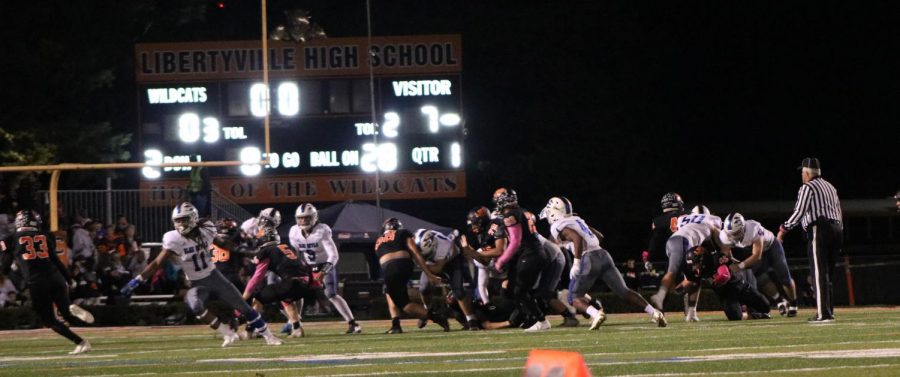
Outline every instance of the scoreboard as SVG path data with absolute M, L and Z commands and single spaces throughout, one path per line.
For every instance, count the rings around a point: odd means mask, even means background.
M 209 168 L 213 185 L 218 191 L 239 203 L 265 203 L 374 199 L 375 186 L 381 189 L 385 199 L 415 199 L 465 196 L 461 70 L 462 60 L 459 35 L 418 36 L 373 38 L 371 46 L 365 38 L 331 38 L 300 44 L 272 41 L 269 45 L 269 87 L 262 82 L 262 53 L 259 41 L 156 44 L 138 44 L 135 51 L 139 109 L 139 157 L 149 165 L 142 170 L 142 189 L 186 187 L 190 168 L 151 166 L 161 163 L 236 160 L 247 162 L 241 166 Z M 270 119 L 270 155 L 265 155 L 263 120 L 267 113 Z M 374 78 L 370 86 L 368 56 L 372 59 Z M 261 166 L 259 162 L 267 156 L 270 163 Z M 380 182 L 375 183 L 375 171 L 379 171 Z

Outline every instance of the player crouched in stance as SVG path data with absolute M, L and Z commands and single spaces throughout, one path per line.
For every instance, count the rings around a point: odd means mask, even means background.
M 413 263 L 418 264 L 430 282 L 437 284 L 441 279 L 431 272 L 414 241 L 414 236 L 409 230 L 405 229 L 397 218 L 388 218 L 382 225 L 382 233 L 376 242 L 375 249 L 383 274 L 385 289 L 389 309 L 392 319 L 392 327 L 385 333 L 392 334 L 403 332 L 400 323 L 400 311 L 417 318 L 427 318 L 442 327 L 445 331 L 449 331 L 449 325 L 446 317 L 436 312 L 435 308 L 428 310 L 421 304 L 410 302 L 407 285 L 413 273 Z
M 296 225 L 292 226 L 289 233 L 289 242 L 294 249 L 301 254 L 304 264 L 312 269 L 315 280 L 319 283 L 324 282 L 324 294 L 348 324 L 347 334 L 361 333 L 362 329 L 356 321 L 345 299 L 337 293 L 338 285 L 338 272 L 336 267 L 339 259 L 338 251 L 332 237 L 332 229 L 326 224 L 318 222 L 318 211 L 310 202 L 299 205 L 295 212 Z M 314 296 L 311 301 L 315 300 Z
M 639 294 L 627 287 L 613 260 L 607 251 L 600 246 L 600 234 L 572 212 L 572 204 L 565 197 L 552 197 L 542 213 L 551 227 L 551 237 L 558 242 L 572 242 L 574 259 L 570 274 L 570 296 L 572 305 L 580 312 L 592 317 L 591 331 L 597 329 L 605 318 L 597 308 L 593 307 L 585 296 L 598 278 L 602 279 L 610 289 L 620 297 L 643 309 L 660 328 L 668 325 L 662 312 L 654 308 Z
M 769 319 L 769 303 L 762 294 L 758 292 L 752 270 L 735 268 L 734 262 L 727 254 L 716 251 L 710 251 L 702 246 L 695 246 L 689 252 L 686 260 L 687 266 L 685 277 L 689 282 L 713 289 L 719 297 L 727 318 L 733 321 L 742 319 L 743 315 L 741 305 L 747 305 L 750 319 Z
M 266 225 L 266 221 L 261 221 L 256 242 L 258 249 L 255 258 L 256 262 L 256 270 L 248 282 L 243 295 L 244 299 L 254 298 L 264 305 L 280 302 L 286 307 L 293 307 L 294 303 L 302 299 L 315 300 L 315 291 L 311 286 L 313 282 L 312 275 L 309 270 L 298 257 L 296 251 L 289 245 L 281 243 L 276 227 L 272 224 Z M 299 318 L 295 312 L 287 311 L 293 330 L 291 336 L 301 336 Z M 267 271 L 276 274 L 279 278 L 277 283 L 267 285 L 261 289 L 257 289 L 266 277 Z
M 434 230 L 420 229 L 415 232 L 414 240 L 420 251 L 422 256 L 431 272 L 436 275 L 445 276 L 448 280 L 452 294 L 466 319 L 463 327 L 468 330 L 480 330 L 482 325 L 473 311 L 471 298 L 464 286 L 466 284 L 472 285 L 472 280 L 465 257 L 460 253 L 460 249 L 456 242 L 458 232 L 454 231 L 448 236 Z M 430 295 L 424 294 L 430 285 L 424 271 L 420 279 L 420 291 L 426 304 L 430 302 Z
M 77 335 L 56 317 L 54 303 L 64 319 L 69 322 L 80 321 L 86 323 L 93 323 L 94 319 L 90 312 L 70 303 L 67 282 L 70 278 L 68 272 L 58 257 L 55 248 L 56 242 L 52 235 L 41 231 L 41 218 L 37 212 L 30 210 L 22 210 L 17 213 L 14 221 L 15 233 L 7 239 L 0 241 L 0 251 L 2 251 L 2 270 L 4 275 L 9 274 L 13 259 L 23 275 L 32 298 L 32 308 L 39 316 L 44 325 L 76 344 L 76 348 L 68 354 L 79 354 L 91 351 L 91 344 Z
M 247 328 L 264 336 L 267 345 L 280 345 L 282 341 L 271 333 L 262 317 L 245 302 L 240 293 L 215 267 L 211 262 L 208 248 L 211 243 L 216 242 L 216 226 L 210 221 L 205 219 L 201 222 L 196 207 L 185 201 L 174 208 L 171 218 L 175 229 L 164 234 L 161 252 L 140 274 L 129 282 L 121 291 L 123 295 L 130 296 L 134 289 L 149 277 L 153 275 L 168 258 L 175 256 L 191 285 L 185 296 L 185 301 L 191 311 L 199 319 L 224 336 L 223 348 L 232 344 L 240 338 L 229 326 L 205 308 L 205 302 L 214 297 L 226 303 L 239 312 L 247 319 Z

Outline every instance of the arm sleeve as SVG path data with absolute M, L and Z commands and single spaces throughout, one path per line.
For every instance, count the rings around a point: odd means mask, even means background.
M 338 251 L 336 245 L 333 240 L 332 235 L 331 229 L 325 228 L 327 229 L 323 229 L 322 240 L 322 246 L 325 251 L 327 255 L 327 262 L 336 266 L 337 262 L 338 264 L 339 256 Z
M 501 267 L 507 263 L 515 254 L 521 244 L 522 236 L 522 224 L 517 224 L 506 228 L 508 235 L 508 243 L 502 255 L 498 259 L 497 264 Z
M 244 291 L 244 293 L 253 292 L 260 283 L 265 276 L 269 265 L 269 259 L 259 261 L 257 265 L 254 274 L 248 282 Z
M 786 230 L 790 230 L 797 226 L 802 217 L 809 207 L 811 199 L 811 191 L 808 185 L 804 184 L 800 189 L 798 193 L 798 197 L 793 214 L 789 218 L 783 225 Z

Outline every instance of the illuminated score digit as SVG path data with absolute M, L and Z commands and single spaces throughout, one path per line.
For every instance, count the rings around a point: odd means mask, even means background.
M 393 143 L 383 143 L 377 145 L 373 143 L 366 143 L 362 145 L 362 154 L 360 157 L 360 166 L 363 171 L 368 172 L 375 172 L 377 170 L 388 172 L 393 171 L 397 168 L 398 161 L 397 156 L 397 146 Z
M 382 131 L 384 136 L 392 138 L 398 136 L 398 129 L 400 125 L 400 119 L 399 115 L 395 112 L 387 112 L 384 116 L 385 122 L 382 127 Z
M 240 152 L 239 160 L 245 163 L 240 166 L 241 173 L 247 176 L 255 176 L 259 174 L 262 168 L 259 163 L 262 159 L 262 155 L 258 147 L 245 147 Z
M 460 125 L 461 119 L 457 113 L 447 113 L 441 114 L 436 106 L 427 105 L 422 107 L 421 108 L 421 112 L 427 116 L 429 129 L 432 133 L 438 133 L 440 125 L 447 126 L 455 126 Z
M 454 142 L 451 146 L 451 152 L 450 150 L 451 160 L 451 165 L 454 167 L 460 167 L 461 163 L 461 148 L 459 143 Z
M 162 163 L 163 159 L 163 155 L 161 151 L 156 149 L 149 149 L 144 151 L 145 163 L 148 165 L 158 165 Z M 146 178 L 151 179 L 156 179 L 160 177 L 161 173 L 159 168 L 151 167 L 150 166 L 142 168 L 142 173 Z
M 277 90 L 278 104 L 278 111 L 281 116 L 293 116 L 298 114 L 300 109 L 300 97 L 299 86 L 293 82 L 285 82 L 280 84 Z M 270 112 L 271 102 L 270 95 L 267 85 L 258 83 L 251 86 L 250 91 L 250 110 L 252 114 L 257 117 L 263 117 Z
M 199 116 L 194 113 L 183 113 L 178 120 L 178 134 L 181 141 L 187 143 L 194 143 L 201 139 L 201 122 Z M 202 122 L 203 125 L 202 130 L 203 141 L 207 143 L 214 143 L 218 141 L 220 137 L 220 128 L 218 120 L 213 117 L 205 117 Z

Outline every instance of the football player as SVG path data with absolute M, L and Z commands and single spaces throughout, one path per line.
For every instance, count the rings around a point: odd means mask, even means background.
M 472 284 L 472 279 L 465 258 L 461 255 L 459 246 L 455 242 L 458 232 L 454 230 L 449 236 L 433 230 L 420 229 L 415 232 L 414 239 L 429 269 L 433 274 L 447 277 L 451 291 L 467 320 L 465 328 L 469 330 L 481 330 L 481 325 L 473 311 L 471 298 L 464 286 Z M 420 291 L 426 304 L 430 302 L 430 296 L 425 293 L 430 285 L 424 270 L 420 279 Z
M 503 276 L 489 268 L 493 258 L 499 257 L 505 248 L 507 241 L 506 228 L 499 218 L 491 218 L 489 211 L 486 207 L 481 206 L 471 209 L 467 215 L 468 235 L 463 235 L 459 239 L 463 254 L 474 261 L 477 276 L 475 293 L 478 300 L 485 305 L 489 304 L 491 300 L 491 294 L 489 290 L 490 277 L 500 278 Z
M 64 319 L 70 322 L 80 321 L 86 323 L 93 323 L 94 319 L 91 313 L 71 303 L 68 292 L 69 273 L 57 255 L 55 237 L 40 230 L 42 224 L 40 215 L 32 210 L 22 210 L 17 213 L 14 221 L 15 233 L 0 243 L 0 251 L 2 251 L 2 274 L 8 276 L 14 260 L 22 274 L 32 299 L 32 308 L 39 316 L 44 325 L 73 342 L 77 347 L 68 354 L 80 354 L 91 351 L 91 344 L 77 335 L 56 317 L 55 305 Z
M 736 256 L 741 262 L 737 265 L 740 270 L 748 269 L 752 270 L 755 277 L 760 278 L 771 270 L 779 283 L 786 297 L 778 303 L 779 313 L 791 317 L 796 316 L 797 312 L 796 285 L 790 274 L 782 244 L 771 231 L 767 230 L 757 221 L 745 219 L 740 213 L 733 213 L 728 215 L 724 221 L 723 230 L 720 234 L 720 241 L 723 246 L 723 252 L 727 255 L 733 255 L 732 248 L 751 248 L 751 254 L 747 256 Z
M 575 316 L 563 302 L 559 300 L 557 290 L 563 272 L 567 263 L 565 254 L 557 244 L 541 235 L 536 228 L 537 220 L 532 212 L 525 210 L 525 214 L 528 221 L 528 226 L 533 230 L 535 235 L 539 240 L 544 251 L 549 257 L 549 261 L 540 275 L 534 293 L 537 298 L 542 310 L 547 313 L 561 315 L 564 320 L 559 326 L 562 327 L 576 327 L 580 324 Z
M 504 224 L 508 238 L 508 243 L 500 256 L 496 259 L 494 266 L 497 271 L 504 271 L 508 266 L 510 283 L 512 287 L 513 297 L 521 308 L 524 315 L 534 318 L 538 321 L 525 331 L 532 332 L 548 330 L 551 326 L 537 302 L 532 292 L 541 272 L 550 264 L 550 257 L 544 250 L 536 234 L 536 229 L 528 226 L 528 220 L 523 209 L 519 206 L 516 192 L 510 189 L 500 188 L 494 192 L 494 201 L 500 216 Z
M 258 312 L 250 307 L 243 299 L 240 292 L 219 272 L 210 260 L 208 246 L 214 242 L 225 242 L 216 238 L 216 228 L 212 222 L 206 219 L 200 220 L 197 209 L 190 203 L 184 202 L 174 208 L 171 217 L 175 229 L 164 234 L 162 250 L 157 257 L 136 277 L 129 282 L 121 291 L 123 295 L 130 296 L 134 289 L 150 277 L 171 257 L 177 259 L 191 285 L 184 298 L 191 312 L 200 320 L 224 336 L 223 347 L 231 345 L 238 340 L 238 336 L 230 326 L 223 325 L 218 317 L 205 308 L 205 302 L 214 296 L 242 314 L 247 321 L 247 327 L 264 337 L 267 345 L 279 345 L 283 343 L 270 332 L 266 323 Z
M 234 285 L 239 291 L 243 291 L 245 284 L 239 275 L 244 266 L 244 255 L 252 253 L 241 243 L 240 231 L 235 220 L 228 218 L 218 220 L 216 226 L 219 238 L 227 241 L 228 248 L 218 245 L 214 243 L 210 244 L 211 260 L 226 279 Z
M 563 197 L 552 197 L 542 213 L 550 225 L 552 238 L 558 242 L 572 242 L 574 259 L 570 273 L 570 299 L 573 306 L 581 313 L 586 314 L 592 318 L 591 330 L 598 329 L 606 317 L 585 297 L 598 278 L 603 280 L 610 289 L 620 297 L 644 310 L 660 328 L 668 325 L 662 312 L 654 308 L 641 295 L 627 287 L 622 276 L 608 252 L 599 245 L 603 235 L 591 227 L 581 218 L 573 213 L 571 202 Z
M 418 318 L 427 318 L 442 327 L 445 331 L 449 331 L 449 324 L 446 317 L 436 311 L 435 308 L 427 309 L 421 304 L 410 302 L 407 286 L 412 275 L 414 263 L 420 267 L 428 280 L 435 284 L 440 283 L 440 278 L 431 272 L 414 241 L 414 235 L 408 230 L 403 228 L 402 223 L 396 218 L 387 218 L 382 225 L 382 232 L 375 245 L 375 252 L 382 270 L 388 306 L 392 319 L 392 327 L 385 333 L 392 334 L 403 332 L 400 323 L 400 311 Z
M 702 246 L 695 246 L 687 252 L 685 274 L 686 280 L 694 284 L 705 286 L 714 290 L 722 303 L 726 317 L 730 320 L 741 320 L 743 316 L 741 305 L 747 305 L 750 319 L 769 319 L 769 303 L 762 294 L 757 291 L 754 276 L 751 270 L 732 268 L 735 261 L 729 256 L 724 253 L 713 250 L 708 250 Z
M 652 260 L 658 260 L 664 255 L 666 243 L 669 238 L 677 228 L 677 221 L 678 217 L 687 214 L 684 209 L 684 203 L 680 195 L 674 192 L 669 192 L 664 195 L 660 202 L 663 213 L 652 220 L 651 227 L 651 236 L 648 248 L 649 255 Z
M 651 302 L 661 311 L 668 291 L 675 287 L 677 281 L 682 280 L 685 271 L 687 254 L 692 248 L 702 245 L 708 241 L 712 245 L 708 245 L 710 249 L 718 249 L 717 243 L 722 222 L 720 218 L 711 214 L 708 208 L 702 205 L 697 205 L 692 210 L 691 214 L 680 216 L 677 221 L 677 229 L 666 243 L 666 252 L 668 259 L 667 273 L 662 278 L 659 290 L 651 298 Z M 699 318 L 696 313 L 696 307 L 699 297 L 699 289 L 688 292 L 689 298 L 687 305 L 685 320 L 691 322 L 698 322 Z
M 310 202 L 299 205 L 295 212 L 296 225 L 292 226 L 289 233 L 289 242 L 301 255 L 306 265 L 311 267 L 317 281 L 324 282 L 325 294 L 328 299 L 334 306 L 348 324 L 347 334 L 354 334 L 363 331 L 355 319 L 345 299 L 337 293 L 339 279 L 337 268 L 339 257 L 338 251 L 332 237 L 332 230 L 327 224 L 318 222 L 318 211 Z
M 259 229 L 257 240 L 258 250 L 255 257 L 256 268 L 244 291 L 243 299 L 253 298 L 264 305 L 280 302 L 287 309 L 296 306 L 292 305 L 302 299 L 315 299 L 315 291 L 311 286 L 321 281 L 313 281 L 311 272 L 299 257 L 295 249 L 289 245 L 281 243 L 275 227 L 262 225 Z M 291 336 L 296 337 L 304 336 L 302 331 L 297 312 L 286 310 L 293 329 Z M 261 289 L 257 290 L 268 272 L 276 274 L 279 278 L 277 283 L 267 285 Z

